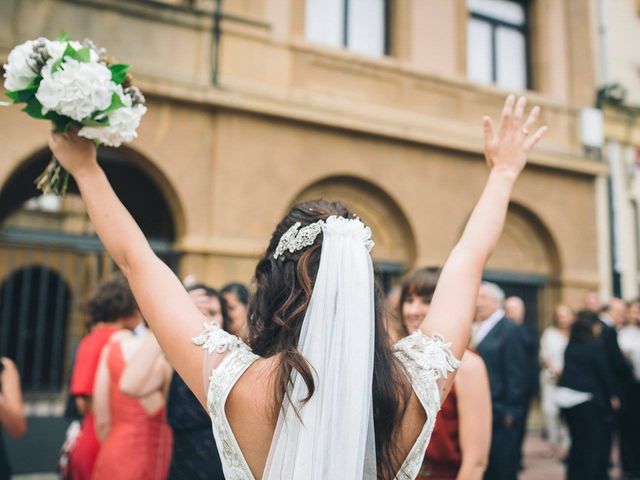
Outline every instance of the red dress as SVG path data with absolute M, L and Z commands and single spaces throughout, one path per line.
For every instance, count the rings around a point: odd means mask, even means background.
M 422 467 L 416 480 L 451 480 L 455 479 L 460 468 L 462 459 L 459 438 L 459 418 L 457 404 L 457 397 L 454 384 L 443 404 L 437 418 L 434 430 L 426 452 Z
M 120 342 L 112 343 L 107 359 L 110 377 L 109 398 L 111 414 L 111 428 L 98 456 L 91 480 L 163 480 L 167 478 L 172 450 L 172 432 L 166 420 L 166 412 L 164 407 L 150 414 L 145 410 L 138 399 L 123 394 L 119 388 L 119 381 L 126 364 Z
M 70 395 L 92 397 L 94 382 L 101 352 L 104 346 L 117 328 L 111 325 L 97 326 L 91 333 L 84 337 L 80 343 L 76 354 L 71 381 Z M 89 480 L 100 448 L 99 442 L 96 436 L 93 412 L 88 412 L 83 418 L 80 433 L 69 456 L 69 472 L 71 480 Z

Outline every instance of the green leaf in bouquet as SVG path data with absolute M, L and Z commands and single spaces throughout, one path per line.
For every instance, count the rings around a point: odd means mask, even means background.
M 79 61 L 82 61 L 78 54 L 78 52 L 74 49 L 70 43 L 67 43 L 67 46 L 61 57 L 54 62 L 52 66 L 51 71 L 53 73 L 57 72 L 60 68 L 65 58 L 68 57 L 75 59 Z
M 103 114 L 107 114 L 125 106 L 120 97 L 117 93 L 113 93 L 112 96 L 112 100 L 110 105 L 108 108 L 97 113 L 95 116 L 102 116 Z
M 71 40 L 71 37 L 65 31 L 61 31 L 58 35 L 56 39 L 58 41 L 65 42 L 65 41 L 67 42 Z
M 127 72 L 130 67 L 129 65 L 121 64 L 115 64 L 108 67 L 111 72 L 112 76 L 112 81 L 117 85 L 121 85 L 125 78 L 126 78 Z
M 86 47 L 82 48 L 76 52 L 77 56 L 77 60 L 84 63 L 89 63 L 90 61 L 90 48 Z
M 35 95 L 37 91 L 37 87 L 32 87 L 24 89 L 6 92 L 7 97 L 9 97 L 15 103 L 26 103 L 30 101 Z
M 58 118 L 52 120 L 54 127 L 54 131 L 57 133 L 66 133 L 70 126 L 74 124 L 74 120 L 68 117 L 64 116 L 58 116 Z
M 109 126 L 109 121 L 108 117 L 105 116 L 105 117 L 99 120 L 95 119 L 89 119 L 82 121 L 82 125 L 89 127 L 102 127 Z
M 23 111 L 33 118 L 40 119 L 48 119 L 47 114 L 42 114 L 42 105 L 35 96 L 27 103 L 27 105 L 21 110 Z M 48 113 L 54 113 L 53 111 Z

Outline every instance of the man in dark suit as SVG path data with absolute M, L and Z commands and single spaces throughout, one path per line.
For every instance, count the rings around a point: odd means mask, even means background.
M 538 355 L 538 336 L 536 330 L 525 322 L 525 316 L 526 308 L 522 299 L 516 296 L 512 296 L 506 299 L 504 308 L 507 318 L 517 325 L 521 335 L 527 358 L 527 367 L 526 371 L 527 379 L 526 393 L 523 405 L 523 420 L 520 422 L 518 432 L 518 458 L 517 462 L 519 470 L 525 468 L 522 461 L 523 453 L 523 446 L 526 433 L 527 421 L 531 403 L 539 389 L 539 372 L 540 374 Z
M 506 317 L 503 309 L 504 293 L 497 285 L 485 282 L 481 285 L 478 296 L 476 318 L 472 334 L 472 345 L 485 362 L 488 371 L 492 398 L 493 423 L 492 430 L 492 441 L 488 466 L 484 476 L 484 480 L 516 480 L 518 471 L 517 456 L 518 431 L 523 420 L 523 407 L 527 394 L 527 371 L 528 361 L 519 328 Z

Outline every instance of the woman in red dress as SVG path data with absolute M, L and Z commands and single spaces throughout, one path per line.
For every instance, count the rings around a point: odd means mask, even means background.
M 113 333 L 122 328 L 134 328 L 141 320 L 137 305 L 126 280 L 122 275 L 116 274 L 100 284 L 87 303 L 87 310 L 91 332 L 83 338 L 79 345 L 76 355 L 71 380 L 70 395 L 74 396 L 76 405 L 83 417 L 80 432 L 69 454 L 68 473 L 66 478 L 73 480 L 89 480 L 101 445 L 96 436 L 92 400 L 95 378 L 101 351 Z
M 484 363 L 480 357 L 471 350 L 467 350 L 462 357 L 462 362 L 449 394 L 443 403 L 417 480 L 482 480 L 487 463 L 491 439 L 491 397 L 488 376 Z M 406 336 L 417 329 L 426 316 L 439 276 L 439 270 L 434 268 L 423 268 L 407 275 L 402 281 L 400 300 L 400 315 Z
M 166 418 L 166 399 L 172 370 L 159 349 L 150 375 L 146 378 L 144 388 L 147 393 L 139 398 L 127 395 L 121 391 L 121 378 L 126 366 L 132 361 L 150 332 L 141 333 L 137 335 L 124 331 L 115 334 L 103 351 L 98 370 L 94 394 L 95 398 L 96 426 L 98 436 L 103 442 L 93 473 L 92 480 L 163 480 L 167 478 L 172 450 L 172 434 Z

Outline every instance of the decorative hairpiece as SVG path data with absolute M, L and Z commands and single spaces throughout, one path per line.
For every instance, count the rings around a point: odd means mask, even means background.
M 281 238 L 273 255 L 274 259 L 279 259 L 287 250 L 291 253 L 301 250 L 313 244 L 320 233 L 326 230 L 329 225 L 335 228 L 341 228 L 344 232 L 346 228 L 356 228 L 360 235 L 366 248 L 370 251 L 374 244 L 371 238 L 371 230 L 361 222 L 359 218 L 348 219 L 343 217 L 331 216 L 325 220 L 320 220 L 301 228 L 301 223 L 297 222 L 284 233 Z
M 297 222 L 283 234 L 275 251 L 274 255 L 274 259 L 276 259 L 284 254 L 287 250 L 291 253 L 302 249 L 313 244 L 326 223 L 322 219 L 320 221 L 310 224 L 300 229 L 301 223 Z

